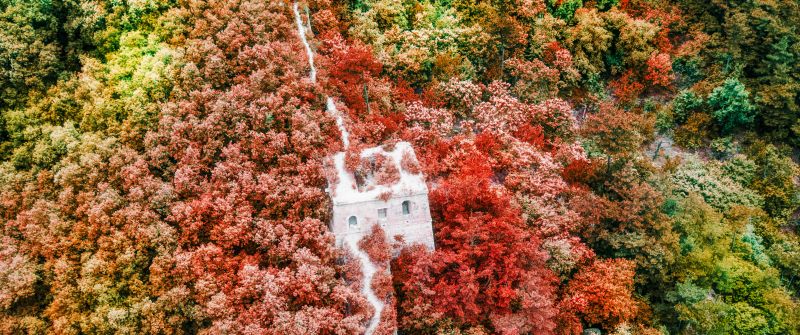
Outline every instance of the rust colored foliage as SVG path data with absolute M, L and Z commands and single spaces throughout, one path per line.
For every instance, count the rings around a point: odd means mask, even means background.
M 358 243 L 358 247 L 368 255 L 370 260 L 377 269 L 372 279 L 371 283 L 362 283 L 362 285 L 370 285 L 376 297 L 384 302 L 384 308 L 381 314 L 379 323 L 374 334 L 385 335 L 390 335 L 394 333 L 397 328 L 396 301 L 392 284 L 392 276 L 389 270 L 390 264 L 392 247 L 389 243 L 382 228 L 378 225 L 374 225 L 370 233 L 362 238 Z
M 376 155 L 375 159 L 375 163 L 374 176 L 376 184 L 381 185 L 392 185 L 400 180 L 400 172 L 397 167 L 394 163 L 392 159 L 387 157 L 383 155 Z
M 410 152 L 405 152 L 402 157 L 400 162 L 401 168 L 408 173 L 412 174 L 416 174 L 421 173 L 421 169 L 418 160 L 413 156 L 412 156 Z
M 367 84 L 381 73 L 382 65 L 374 59 L 371 49 L 358 41 L 344 41 L 339 35 L 326 40 L 326 46 L 329 52 L 328 56 L 330 61 L 329 74 L 329 82 L 334 85 L 343 98 L 343 102 L 358 115 L 365 114 L 367 109 L 364 88 Z
M 370 233 L 359 241 L 359 248 L 363 250 L 375 264 L 388 264 L 391 256 L 391 251 L 392 249 L 386 238 L 384 230 L 378 225 L 373 225 Z
M 568 306 L 581 316 L 589 325 L 597 325 L 612 326 L 632 320 L 636 316 L 638 303 L 632 295 L 635 264 L 630 261 L 622 259 L 610 259 L 606 260 L 598 260 L 590 266 L 582 269 L 574 276 L 566 290 Z
M 600 104 L 598 111 L 589 115 L 584 123 L 583 130 L 584 135 L 593 140 L 604 153 L 614 157 L 621 156 L 626 157 L 634 154 L 636 149 L 642 144 L 644 137 L 641 130 L 646 126 L 644 117 L 634 112 L 624 110 L 608 103 Z
M 328 72 L 325 78 L 328 84 L 332 86 L 334 95 L 338 96 L 342 102 L 339 110 L 347 115 L 351 121 L 347 128 L 354 139 L 374 144 L 391 139 L 392 135 L 400 130 L 405 116 L 391 101 L 397 94 L 397 99 L 408 100 L 413 98 L 413 93 L 403 86 L 395 86 L 382 76 L 383 65 L 375 59 L 371 47 L 357 40 L 348 40 L 344 38 L 337 32 L 325 32 L 321 38 L 323 42 L 318 54 L 320 63 L 324 65 Z
M 647 71 L 644 78 L 652 84 L 650 85 L 664 87 L 670 87 L 674 78 L 672 71 L 672 61 L 670 55 L 666 53 L 655 53 L 655 51 L 647 61 Z
M 530 331 L 541 334 L 551 333 L 555 326 L 551 320 L 555 312 L 553 305 L 554 294 L 553 275 L 545 265 L 546 256 L 538 250 L 539 240 L 524 229 L 519 211 L 510 204 L 510 198 L 501 189 L 491 186 L 488 177 L 492 174 L 484 157 L 476 154 L 466 158 L 462 163 L 461 170 L 444 181 L 431 193 L 432 213 L 435 222 L 437 249 L 432 255 L 409 251 L 397 261 L 397 278 L 403 278 L 401 289 L 404 300 L 401 306 L 401 324 L 406 327 L 422 327 L 427 323 L 436 323 L 431 318 L 438 315 L 445 316 L 464 326 L 486 325 L 503 334 L 512 334 Z
M 186 49 L 187 59 L 174 100 L 166 106 L 156 131 L 148 136 L 149 155 L 154 158 L 152 164 L 172 173 L 167 174 L 175 193 L 166 221 L 177 229 L 177 249 L 173 258 L 162 261 L 160 270 L 174 275 L 165 290 L 182 289 L 205 317 L 209 332 L 249 330 L 266 333 L 356 333 L 360 328 L 364 310 L 346 310 L 349 303 L 361 304 L 359 295 L 336 278 L 335 260 L 338 255 L 326 230 L 327 212 L 318 205 L 329 199 L 323 190 L 322 158 L 331 151 L 335 126 L 305 76 L 307 67 L 291 16 L 279 4 L 237 3 L 196 5 L 204 14 L 198 18 L 188 36 Z
M 798 149 L 798 8 L 796 1 L 559 0 L 473 1 L 368 0 L 360 1 L 193 0 L 189 1 L 3 1 L 0 5 L 0 290 L 0 334 L 176 334 L 363 335 L 373 308 L 361 291 L 369 287 L 385 305 L 376 334 L 458 334 L 467 335 L 584 334 L 585 328 L 599 328 L 603 334 L 796 334 L 800 328 L 797 271 L 800 255 L 797 232 L 797 167 L 791 156 Z M 345 165 L 362 191 L 375 184 L 395 184 L 404 172 L 424 174 L 430 202 L 412 209 L 431 208 L 436 251 L 402 244 L 402 236 L 387 236 L 377 225 L 359 243 L 378 270 L 367 283 L 357 258 L 333 245 L 330 189 L 339 182 L 331 157 L 346 150 Z M 398 168 L 384 156 L 361 157 L 362 149 L 380 146 L 388 153 L 399 140 L 412 143 L 417 158 L 405 153 Z M 347 150 L 325 98 L 330 96 L 350 136 Z M 734 207 L 717 205 L 714 195 L 726 190 Z M 668 160 L 650 158 L 654 136 Z M 405 192 L 383 192 L 377 198 L 388 202 Z
M 546 143 L 543 132 L 541 126 L 532 126 L 527 124 L 520 127 L 514 134 L 514 136 L 523 141 L 536 147 L 541 149 L 545 148 Z
M 598 168 L 593 160 L 585 160 L 581 159 L 572 161 L 563 168 L 561 174 L 565 181 L 573 185 L 585 184 L 591 179 L 593 174 Z
M 622 76 L 610 83 L 610 86 L 613 90 L 615 95 L 620 102 L 625 103 L 632 103 L 641 95 L 645 88 L 644 84 L 640 83 L 634 71 L 629 69 L 622 74 Z

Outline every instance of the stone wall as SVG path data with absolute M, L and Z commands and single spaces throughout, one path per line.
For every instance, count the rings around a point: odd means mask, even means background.
M 422 243 L 430 250 L 434 250 L 434 241 L 427 192 L 413 195 L 393 197 L 386 201 L 378 200 L 346 204 L 335 204 L 333 208 L 333 216 L 330 228 L 336 237 L 336 245 L 341 246 L 345 238 L 352 237 L 362 237 L 371 231 L 372 225 L 379 224 L 386 233 L 390 242 L 394 242 L 394 237 L 398 235 L 402 237 L 406 244 Z M 410 201 L 410 214 L 403 214 L 402 202 Z M 387 209 L 386 219 L 379 218 L 379 211 L 382 207 Z M 350 225 L 348 221 L 351 216 L 356 216 L 357 225 Z

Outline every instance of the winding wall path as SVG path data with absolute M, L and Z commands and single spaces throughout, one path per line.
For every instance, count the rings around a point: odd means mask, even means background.
M 366 335 L 372 335 L 380 322 L 380 318 L 384 307 L 384 302 L 377 297 L 372 289 L 372 279 L 377 269 L 369 258 L 369 256 L 358 247 L 358 235 L 353 238 L 349 238 L 345 243 L 350 251 L 356 256 L 360 263 L 362 275 L 362 292 L 374 309 L 373 317 L 372 316 L 365 332 Z M 298 2 L 293 2 L 293 8 L 297 30 L 305 49 L 309 63 L 310 69 L 309 77 L 312 82 L 316 82 L 316 69 L 314 63 L 314 55 L 306 36 L 306 28 L 303 24 L 298 8 Z M 342 141 L 346 150 L 349 145 L 349 134 L 346 129 L 343 118 L 336 108 L 336 105 L 331 97 L 326 97 L 326 110 L 334 116 L 338 127 L 342 134 Z

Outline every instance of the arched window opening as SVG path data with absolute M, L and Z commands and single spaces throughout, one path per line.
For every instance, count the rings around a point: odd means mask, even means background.
M 403 215 L 409 215 L 410 213 L 410 201 L 407 200 L 402 202 L 402 211 Z
M 352 227 L 357 226 L 358 222 L 357 221 L 357 217 L 355 216 L 350 216 L 348 220 L 348 225 Z

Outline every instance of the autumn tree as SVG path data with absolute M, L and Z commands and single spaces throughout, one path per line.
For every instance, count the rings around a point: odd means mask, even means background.
M 612 161 L 619 159 L 620 164 L 632 158 L 638 147 L 642 144 L 646 137 L 644 130 L 648 127 L 647 121 L 644 117 L 633 112 L 624 110 L 610 104 L 605 103 L 600 105 L 598 111 L 589 115 L 583 125 L 583 135 L 587 137 L 606 157 L 607 163 L 607 174 L 611 173 L 612 165 Z
M 524 332 L 551 333 L 556 325 L 551 321 L 554 314 L 552 274 L 546 267 L 544 254 L 538 249 L 539 239 L 524 229 L 517 209 L 510 202 L 509 196 L 490 184 L 488 167 L 480 156 L 471 156 L 463 165 L 460 172 L 445 181 L 431 194 L 432 212 L 435 224 L 437 249 L 433 254 L 405 258 L 401 256 L 398 266 L 393 268 L 404 281 L 399 284 L 401 300 L 401 326 L 423 332 L 427 329 L 447 329 L 452 327 L 464 329 L 484 329 L 504 334 Z M 440 316 L 440 319 L 429 320 L 430 316 Z M 428 319 L 427 323 L 419 322 Z
M 336 275 L 345 271 L 335 262 L 339 256 L 324 225 L 328 212 L 318 204 L 326 202 L 321 160 L 338 140 L 335 122 L 324 113 L 324 101 L 312 92 L 320 90 L 304 78 L 308 67 L 290 15 L 280 5 L 250 2 L 222 4 L 201 2 L 174 9 L 163 20 L 185 37 L 183 44 L 168 48 L 161 38 L 179 41 L 173 33 L 152 34 L 150 29 L 104 36 L 121 47 L 105 53 L 105 59 L 87 59 L 82 73 L 54 89 L 54 97 L 11 115 L 15 131 L 13 160 L 2 162 L 2 212 L 7 221 L 2 227 L 2 280 L 17 282 L 2 291 L 2 332 L 109 333 L 142 331 L 146 333 L 224 332 L 321 333 L 357 333 L 363 330 L 368 308 L 356 288 Z
M 635 263 L 621 259 L 611 260 L 599 260 L 579 271 L 570 282 L 566 289 L 567 301 L 568 306 L 576 311 L 589 326 L 600 326 L 607 329 L 612 329 L 618 325 L 632 320 L 638 311 L 638 303 L 632 295 Z
M 793 158 L 800 134 L 799 5 L 792 1 L 773 1 L 517 0 L 512 1 L 324 0 L 297 3 L 317 72 L 316 81 L 308 80 L 309 64 L 289 2 L 263 1 L 0 1 L 0 331 L 4 334 L 90 333 L 205 334 L 363 334 L 372 309 L 359 291 L 368 286 L 386 303 L 378 333 L 391 334 L 398 325 L 403 334 L 508 334 L 798 334 L 800 243 L 797 230 L 798 168 Z M 360 244 L 380 270 L 369 284 L 361 281 L 360 267 L 346 251 L 337 250 L 326 227 L 331 212 L 323 161 L 342 148 L 339 128 L 326 109 L 329 96 L 351 134 L 347 165 L 354 171 L 373 170 L 378 183 L 392 183 L 401 173 L 385 162 L 358 159 L 356 148 L 409 141 L 420 160 L 402 159 L 403 168 L 424 174 L 428 185 L 437 250 L 391 244 L 377 228 Z M 641 152 L 656 137 L 672 158 L 654 160 Z

